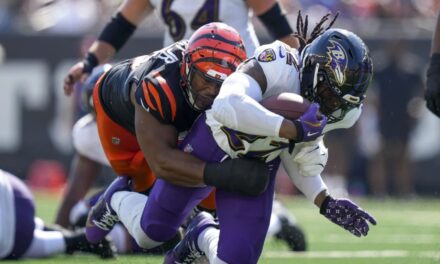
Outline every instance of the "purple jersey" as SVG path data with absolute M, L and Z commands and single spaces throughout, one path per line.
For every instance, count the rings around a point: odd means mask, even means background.
M 13 175 L 4 171 L 0 170 L 0 216 L 2 220 L 2 225 L 0 228 L 0 243 L 1 247 L 0 252 L 0 259 L 18 259 L 24 254 L 32 242 L 35 225 L 34 219 L 35 213 L 34 199 L 30 191 L 20 179 Z

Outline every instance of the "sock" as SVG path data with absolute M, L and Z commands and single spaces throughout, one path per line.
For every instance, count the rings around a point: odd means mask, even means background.
M 66 249 L 66 244 L 62 233 L 58 231 L 45 231 L 36 229 L 34 232 L 34 236 L 32 242 L 30 246 L 26 252 L 23 257 L 26 258 L 40 258 L 49 257 L 58 254 L 64 253 Z
M 122 254 L 124 254 L 130 252 L 131 250 L 128 240 L 131 239 L 125 228 L 120 224 L 116 224 L 113 228 L 109 234 L 117 250 L 117 253 Z
M 75 204 L 71 210 L 69 216 L 69 224 L 75 226 L 80 225 L 78 226 L 84 227 L 85 225 L 85 221 L 83 221 L 87 219 L 88 212 L 90 208 L 86 202 L 87 201 L 81 200 Z
M 219 238 L 220 230 L 216 228 L 210 227 L 209 227 L 200 233 L 200 234 L 197 241 L 199 249 L 204 252 L 206 256 L 209 260 L 209 263 L 214 264 L 228 264 L 217 257 L 217 250 Z
M 145 205 L 148 199 L 147 196 L 139 193 L 126 191 L 120 191 L 113 194 L 111 201 L 111 205 L 112 209 L 116 212 L 120 220 L 124 225 L 127 229 L 129 233 L 135 240 L 138 245 L 143 248 L 150 249 L 154 247 L 158 246 L 162 244 L 162 242 L 158 242 L 151 239 L 146 235 L 141 226 L 141 219 Z
M 276 234 L 281 231 L 281 222 L 277 214 L 276 214 L 272 212 L 270 222 L 267 233 L 266 237 L 272 236 Z
M 42 230 L 44 230 L 44 221 L 40 218 L 38 217 L 34 217 L 35 229 Z

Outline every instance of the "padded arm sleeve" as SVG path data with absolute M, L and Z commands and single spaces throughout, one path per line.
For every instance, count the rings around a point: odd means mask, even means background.
M 255 135 L 266 136 L 273 136 L 278 137 L 280 128 L 283 120 L 283 117 L 268 110 L 258 103 L 262 98 L 262 94 L 261 89 L 257 82 L 249 75 L 237 72 L 228 77 L 223 84 L 219 94 L 214 101 L 212 108 L 212 114 L 215 119 L 226 127 L 242 132 Z
M 297 188 L 313 203 L 317 195 L 324 190 L 328 189 L 326 185 L 322 179 L 320 175 L 313 176 L 309 177 L 305 177 L 300 174 L 297 165 L 293 161 L 292 155 L 296 154 L 295 150 L 291 155 L 286 148 L 281 154 L 280 157 L 283 165 L 287 173 Z

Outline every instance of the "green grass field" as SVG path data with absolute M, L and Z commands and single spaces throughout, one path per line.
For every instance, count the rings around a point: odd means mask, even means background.
M 289 252 L 283 243 L 270 239 L 266 243 L 262 258 L 259 263 L 271 263 L 282 264 L 293 263 L 297 264 L 308 263 L 319 264 L 323 263 L 334 264 L 370 263 L 379 264 L 427 264 L 440 263 L 440 199 L 422 199 L 400 200 L 386 199 L 382 200 L 362 199 L 353 199 L 377 218 L 378 225 L 372 228 L 368 236 L 364 238 L 357 238 L 327 220 L 319 214 L 317 209 L 303 198 L 286 199 L 282 197 L 282 201 L 294 212 L 298 221 L 305 230 L 307 237 L 309 250 L 304 253 L 295 253 Z M 58 199 L 52 197 L 37 195 L 37 215 L 49 222 L 53 221 L 55 212 L 58 205 Z M 105 263 L 95 256 L 81 255 L 61 256 L 55 258 L 40 260 L 26 260 L 27 263 Z M 138 256 L 120 256 L 115 260 L 105 262 L 136 264 L 134 263 L 151 264 L 162 263 L 162 257 Z

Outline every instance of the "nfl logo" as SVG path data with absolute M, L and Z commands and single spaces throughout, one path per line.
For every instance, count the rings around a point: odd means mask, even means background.
M 112 137 L 112 143 L 115 145 L 119 145 L 120 143 L 120 138 L 116 137 Z
M 193 152 L 193 147 L 189 144 L 188 144 L 184 147 L 183 151 L 187 153 L 189 153 Z

